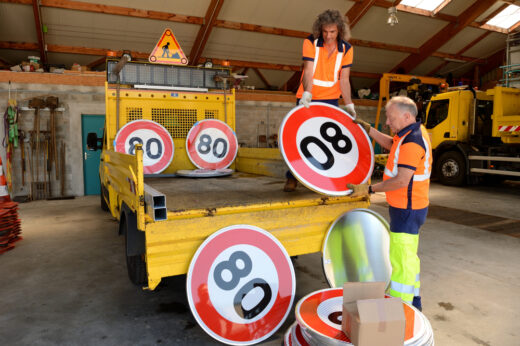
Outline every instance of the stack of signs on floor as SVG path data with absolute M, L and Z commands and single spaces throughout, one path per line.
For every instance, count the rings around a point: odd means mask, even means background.
M 199 169 L 195 170 L 177 170 L 177 175 L 189 177 L 217 177 L 231 174 L 232 170 L 228 168 L 234 161 L 238 152 L 238 142 L 235 132 L 225 123 L 219 120 L 213 119 L 208 119 L 195 123 L 188 133 L 186 140 L 186 147 L 189 159 Z
M 18 216 L 18 203 L 14 202 L 6 202 L 0 204 L 0 254 L 1 254 L 13 248 L 16 242 L 22 239 L 20 235 L 21 231 L 21 222 Z
M 282 121 L 279 131 L 279 146 L 283 157 L 292 174 L 304 185 L 310 189 L 323 194 L 335 196 L 342 196 L 347 195 L 352 192 L 347 187 L 347 183 L 358 184 L 367 182 L 371 175 L 374 167 L 374 153 L 370 139 L 361 126 L 354 123 L 351 116 L 339 108 L 323 103 L 317 102 L 311 104 L 309 108 L 301 106 L 296 107 L 289 112 Z
M 115 151 L 126 154 L 135 155 L 135 148 L 137 144 L 141 144 L 143 151 L 143 174 L 157 174 L 163 171 L 169 166 L 173 159 L 174 155 L 174 146 L 172 138 L 168 130 L 160 124 L 150 120 L 135 120 L 124 125 L 117 133 L 114 142 Z
M 199 247 L 192 259 L 187 273 L 187 292 L 190 308 L 195 318 L 203 330 L 220 342 L 232 345 L 251 345 L 265 340 L 278 330 L 289 314 L 294 300 L 295 290 L 295 275 L 291 260 L 282 244 L 270 233 L 257 227 L 248 225 L 234 225 L 222 229 L 210 235 Z
M 343 288 L 331 288 L 314 292 L 302 298 L 297 304 L 295 310 L 296 321 L 285 334 L 284 345 L 352 345 L 349 339 L 342 331 L 341 323 L 343 299 Z M 403 303 L 404 312 L 406 320 L 404 346 L 432 345 L 434 344 L 432 328 L 427 318 L 418 310 L 410 304 Z
M 284 340 L 285 345 L 353 345 L 342 330 L 343 294 L 343 283 L 348 282 L 367 282 L 380 281 L 388 283 L 390 278 L 391 270 L 389 259 L 389 226 L 382 216 L 371 210 L 365 209 L 354 209 L 340 216 L 330 227 L 325 237 L 322 253 L 323 257 L 323 267 L 328 283 L 332 288 L 318 291 L 308 294 L 297 303 L 295 311 L 296 322 L 286 332 Z M 422 313 L 410 304 L 403 303 L 404 314 L 406 320 L 404 345 L 434 345 L 433 332 L 428 320 Z

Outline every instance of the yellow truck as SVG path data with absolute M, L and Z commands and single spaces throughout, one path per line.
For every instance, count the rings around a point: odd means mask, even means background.
M 89 134 L 88 145 L 90 150 L 102 150 L 99 172 L 101 184 L 101 207 L 109 211 L 119 222 L 119 231 L 125 238 L 128 274 L 132 283 L 154 290 L 163 278 L 186 273 L 193 255 L 201 243 L 209 236 L 221 228 L 235 224 L 248 224 L 260 227 L 272 233 L 283 245 L 291 257 L 321 251 L 323 239 L 332 222 L 349 209 L 369 207 L 369 197 L 328 197 L 303 188 L 293 193 L 282 192 L 286 167 L 279 150 L 270 148 L 239 148 L 233 168 L 235 173 L 228 177 L 197 179 L 175 177 L 176 170 L 196 168 L 189 160 L 186 150 L 186 136 L 191 127 L 198 121 L 205 119 L 220 119 L 235 130 L 235 91 L 229 88 L 230 69 L 158 65 L 149 63 L 127 62 L 107 61 L 106 104 L 106 118 L 103 138 L 97 138 L 95 134 Z M 174 157 L 167 169 L 159 174 L 147 175 L 143 174 L 143 147 L 137 143 L 134 156 L 114 151 L 114 141 L 118 130 L 127 123 L 138 119 L 152 120 L 164 126 L 172 136 L 175 148 Z
M 427 108 L 425 125 L 430 137 L 434 154 L 433 163 L 433 170 L 441 182 L 446 185 L 460 185 L 477 182 L 486 175 L 498 178 L 520 178 L 520 89 L 502 87 L 498 86 L 485 92 L 465 87 L 450 88 L 447 92 L 440 93 L 433 96 Z

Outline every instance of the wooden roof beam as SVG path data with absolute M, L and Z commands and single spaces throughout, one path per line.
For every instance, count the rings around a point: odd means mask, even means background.
M 41 16 L 40 7 L 38 0 L 32 0 L 32 5 L 34 17 L 36 33 L 38 41 L 38 46 L 40 54 L 40 59 L 43 64 L 47 63 L 47 58 L 46 47 L 43 33 L 42 28 Z
M 183 22 L 203 25 L 204 19 L 200 17 L 186 16 L 181 16 L 170 13 L 156 12 L 140 10 L 115 6 L 88 4 L 76 1 L 66 0 L 41 0 L 44 6 L 63 8 L 73 10 L 88 11 L 92 12 L 126 16 Z M 218 20 L 216 20 L 214 26 L 221 28 L 254 32 L 298 38 L 305 38 L 311 34 L 307 32 L 265 26 Z M 349 42 L 355 46 L 372 48 L 410 53 L 418 53 L 420 49 L 416 48 L 357 39 L 352 38 Z M 25 3 L 33 1 L 31 0 L 0 0 L 0 2 Z M 461 57 L 452 57 L 461 60 L 471 61 L 473 58 L 459 56 Z M 445 53 L 436 52 L 432 55 L 440 57 L 446 57 Z M 376 0 L 375 4 L 379 3 L 383 0 Z M 363 0 L 356 0 L 359 2 Z
M 394 73 L 397 71 L 405 71 L 402 73 L 409 73 L 414 68 L 424 61 L 427 57 L 431 56 L 434 52 L 461 31 L 497 1 L 498 0 L 481 0 L 477 1 L 467 9 L 458 17 L 459 21 L 456 23 L 449 23 L 420 47 L 418 54 L 412 54 L 405 59 L 390 71 Z
M 217 19 L 219 13 L 222 7 L 224 0 L 211 0 L 210 5 L 209 5 L 204 19 L 204 23 L 201 27 L 198 32 L 190 53 L 189 57 L 192 62 L 198 61 L 204 50 L 206 44 Z
M 346 16 L 349 20 L 350 29 L 351 28 L 353 28 L 361 19 L 375 3 L 375 0 L 363 0 L 363 1 L 355 3 L 349 10 L 346 14 Z
M 461 55 L 468 50 L 481 41 L 490 34 L 491 34 L 491 31 L 486 31 L 486 32 L 478 37 L 460 50 L 455 54 L 457 55 Z M 445 61 L 429 73 L 428 72 L 428 76 L 432 76 L 434 75 L 443 68 L 450 62 L 446 61 Z
M 301 71 L 295 71 L 292 76 L 288 79 L 280 89 L 284 91 L 288 91 L 296 93 L 300 83 L 301 77 Z
M 260 72 L 258 68 L 253 68 L 253 69 L 265 85 L 268 88 L 266 89 L 271 89 L 271 85 L 267 80 L 264 75 Z

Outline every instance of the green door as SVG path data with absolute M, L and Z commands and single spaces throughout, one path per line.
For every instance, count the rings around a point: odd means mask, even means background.
M 83 161 L 84 189 L 84 195 L 96 195 L 100 194 L 99 166 L 100 160 L 101 149 L 94 151 L 89 151 L 86 144 L 87 136 L 89 132 L 95 132 L 100 139 L 103 135 L 103 131 L 105 119 L 105 115 L 82 115 L 81 121 L 82 127 L 82 139 Z

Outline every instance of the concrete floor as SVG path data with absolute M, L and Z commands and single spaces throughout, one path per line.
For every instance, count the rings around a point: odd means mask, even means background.
M 218 344 L 198 326 L 189 309 L 185 293 L 185 276 L 166 279 L 154 292 L 142 291 L 128 281 L 124 253 L 124 238 L 117 235 L 117 224 L 109 215 L 100 210 L 98 195 L 63 201 L 34 202 L 20 205 L 24 240 L 17 243 L 14 249 L 0 256 L 0 345 L 7 345 L 210 345 Z M 449 188 L 432 183 L 431 204 L 449 209 L 451 218 L 442 213 L 429 217 L 421 231 L 420 252 L 422 263 L 422 291 L 424 312 L 432 324 L 437 345 L 519 345 L 520 291 L 520 186 Z M 297 285 L 297 300 L 310 292 L 327 286 L 322 273 L 320 254 L 298 256 L 295 262 Z M 284 332 L 294 320 L 292 312 L 283 327 L 262 345 L 280 345 Z M 372 209 L 388 218 L 383 195 L 376 194 L 372 199 Z M 488 222 L 485 215 L 500 216 Z

